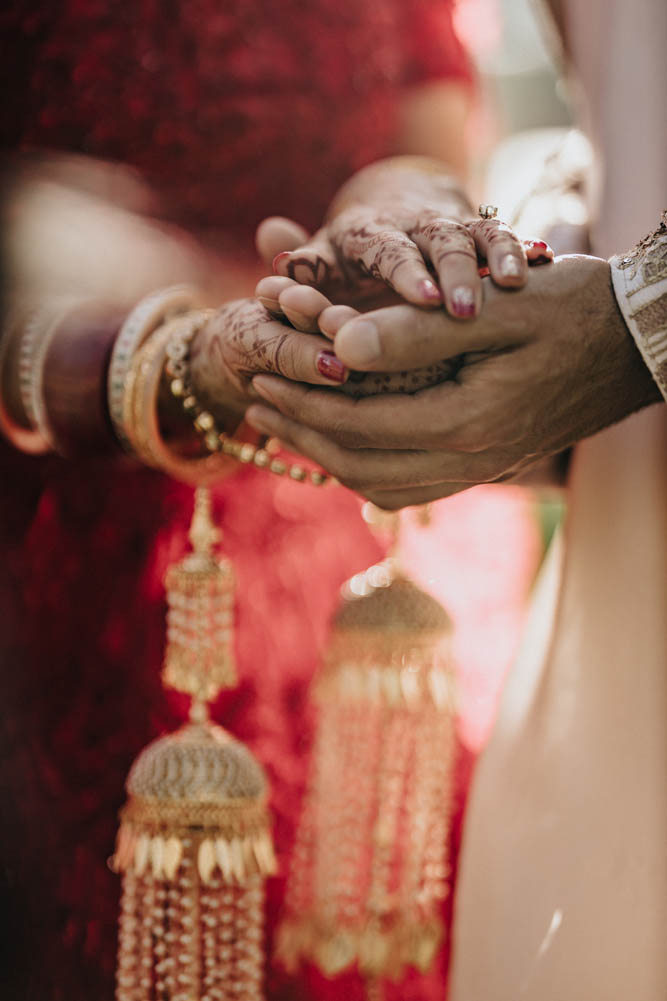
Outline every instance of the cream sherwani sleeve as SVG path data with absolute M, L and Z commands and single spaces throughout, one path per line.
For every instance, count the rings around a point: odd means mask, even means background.
M 667 400 L 667 212 L 665 212 L 661 223 L 657 230 L 643 241 L 629 254 L 615 256 L 610 260 L 614 290 L 619 307 L 641 353 L 663 395 Z

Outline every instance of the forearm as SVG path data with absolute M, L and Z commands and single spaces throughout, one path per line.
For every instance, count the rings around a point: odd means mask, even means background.
M 36 452 L 52 449 L 68 456 L 119 453 L 107 412 L 107 375 L 111 351 L 125 318 L 147 292 L 183 282 L 200 288 L 202 301 L 219 301 L 223 296 L 213 275 L 235 275 L 235 285 L 225 290 L 229 296 L 239 294 L 239 266 L 217 267 L 188 235 L 133 211 L 149 204 L 148 192 L 143 202 L 134 180 L 129 205 L 125 197 L 124 170 L 84 160 L 15 157 L 3 163 L 1 204 L 3 272 L 2 323 L 0 334 L 0 427 L 17 447 Z M 161 395 L 166 426 L 187 426 L 182 414 L 165 393 Z M 102 194 L 118 198 L 115 202 L 106 201 Z

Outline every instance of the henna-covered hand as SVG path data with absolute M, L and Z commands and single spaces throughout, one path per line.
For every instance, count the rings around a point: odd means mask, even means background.
M 477 315 L 482 301 L 479 268 L 486 268 L 497 285 L 515 289 L 525 284 L 529 264 L 550 261 L 554 254 L 544 241 L 522 241 L 501 221 L 473 218 L 472 209 L 454 178 L 435 172 L 429 161 L 425 170 L 399 159 L 395 167 L 378 165 L 361 171 L 350 183 L 350 190 L 343 189 L 326 224 L 309 240 L 295 248 L 291 240 L 273 260 L 275 274 L 321 290 L 332 302 L 346 303 L 364 309 L 395 303 L 398 297 L 419 306 L 437 308 L 443 304 L 451 315 L 467 320 Z M 261 226 L 262 243 L 276 247 L 280 241 L 270 237 L 286 220 L 266 220 Z
M 191 378 L 199 399 L 208 408 L 217 413 L 241 415 L 255 395 L 251 386 L 252 377 L 261 373 L 281 375 L 288 379 L 320 385 L 338 385 L 347 379 L 348 371 L 334 356 L 330 342 L 321 335 L 307 336 L 291 327 L 285 317 L 277 319 L 256 299 L 248 298 L 227 303 L 216 312 L 195 338 L 191 351 Z

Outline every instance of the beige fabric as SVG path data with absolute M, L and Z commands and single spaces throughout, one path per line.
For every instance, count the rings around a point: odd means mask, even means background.
M 665 212 L 660 227 L 652 236 L 644 241 L 628 255 L 617 255 L 611 259 L 612 281 L 618 304 L 646 364 L 649 368 L 663 395 L 667 400 L 667 212 Z
M 667 432 L 665 405 L 657 405 L 582 444 L 576 451 L 572 473 L 561 587 L 557 602 L 549 598 L 547 577 L 523 653 L 506 689 L 498 725 L 477 772 L 467 816 L 457 897 L 450 1001 L 661 1001 L 667 997 Z M 625 6 L 616 0 L 572 4 L 572 33 L 592 99 L 591 110 L 608 164 L 600 214 L 598 253 L 606 255 L 630 246 L 656 224 L 665 198 L 664 116 L 667 64 L 653 34 L 664 44 L 667 7 L 662 0 L 638 0 Z M 626 115 L 635 107 L 642 124 L 641 142 L 634 145 L 635 125 Z

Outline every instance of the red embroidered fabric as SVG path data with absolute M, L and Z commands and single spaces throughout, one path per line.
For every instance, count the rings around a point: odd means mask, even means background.
M 310 227 L 318 223 L 336 187 L 358 167 L 393 151 L 395 108 L 402 88 L 429 78 L 468 78 L 468 62 L 454 34 L 448 0 L 280 0 L 187 0 L 15 0 L 0 13 L 4 102 L 0 125 L 4 148 L 58 148 L 135 165 L 162 196 L 167 216 L 196 230 L 213 228 L 242 251 L 249 250 L 256 222 L 269 213 L 289 214 Z M 0 976 L 6 1001 L 112 1001 L 118 880 L 104 865 L 112 847 L 125 776 L 135 755 L 155 735 L 180 724 L 185 706 L 160 688 L 159 669 L 164 639 L 163 572 L 183 551 L 193 492 L 150 471 L 25 458 L 0 441 L 1 497 L 0 653 L 2 718 L 0 722 L 0 873 L 9 919 Z M 278 846 L 284 872 L 305 778 L 312 723 L 305 698 L 342 580 L 377 559 L 380 551 L 359 517 L 359 501 L 341 489 L 318 491 L 244 469 L 215 490 L 215 507 L 238 577 L 237 648 L 241 685 L 215 706 L 215 717 L 251 746 L 269 772 Z M 270 1000 L 363 995 L 355 976 L 331 986 L 311 973 L 294 982 L 272 966 L 266 974 Z M 403 999 L 442 996 L 444 956 L 430 981 L 414 977 L 401 992 Z M 280 876 L 268 888 L 269 947 L 285 883 Z
M 286 214 L 311 227 L 318 225 L 334 191 L 355 169 L 393 151 L 396 101 L 402 89 L 430 78 L 468 78 L 469 65 L 451 24 L 451 0 L 365 0 L 361 3 L 320 0 L 281 0 L 279 6 L 262 0 L 161 0 L 59 0 L 16 0 L 0 16 L 0 26 L 15 36 L 4 46 L 6 93 L 13 95 L 2 130 L 5 144 L 64 149 L 134 164 L 163 192 L 170 216 L 193 227 L 223 227 L 227 236 L 249 235 L 267 214 Z

